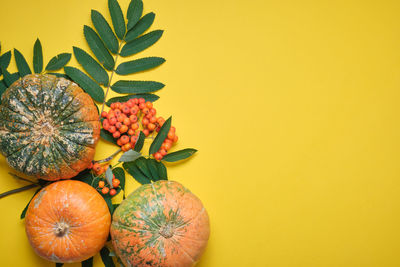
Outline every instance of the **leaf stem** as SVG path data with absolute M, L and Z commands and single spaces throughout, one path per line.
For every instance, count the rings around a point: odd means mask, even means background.
M 20 192 L 28 190 L 32 188 L 34 188 L 40 185 L 37 184 L 31 184 L 20 188 L 14 189 L 0 194 L 0 199 L 9 195 Z
M 104 159 L 96 161 L 94 162 L 100 163 L 104 163 L 109 161 L 113 159 L 116 155 L 122 151 L 123 150 L 119 149 L 118 150 L 108 157 Z

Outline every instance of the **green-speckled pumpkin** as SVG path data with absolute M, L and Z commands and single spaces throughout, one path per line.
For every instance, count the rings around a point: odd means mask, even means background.
M 199 259 L 207 244 L 210 232 L 208 215 L 200 200 L 193 194 L 179 183 L 171 181 L 159 181 L 154 183 L 143 185 L 128 196 L 114 212 L 111 228 L 112 242 L 117 255 L 126 266 L 142 267 L 146 266 L 171 267 L 180 267 L 193 266 Z
M 35 74 L 26 76 L 12 84 L 2 95 L 0 109 L 0 151 L 6 158 L 9 165 L 17 171 L 46 180 L 55 180 L 71 178 L 87 167 L 93 159 L 100 132 L 100 125 L 98 112 L 90 96 L 83 91 L 78 85 L 64 78 L 58 78 L 53 75 L 42 75 Z

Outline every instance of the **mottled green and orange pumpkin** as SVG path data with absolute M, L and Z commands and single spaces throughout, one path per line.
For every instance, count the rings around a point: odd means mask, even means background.
M 87 259 L 99 252 L 106 242 L 108 237 L 111 221 L 111 217 L 106 202 L 94 188 L 82 182 L 73 180 L 66 180 L 53 183 L 42 189 L 32 200 L 28 208 L 25 219 L 25 226 L 28 239 L 35 252 L 40 256 L 50 261 L 57 262 L 79 262 Z
M 114 212 L 111 227 L 112 242 L 117 255 L 127 267 L 135 266 L 140 267 L 148 266 L 169 267 L 180 267 L 193 266 L 199 259 L 206 247 L 210 232 L 208 215 L 200 200 L 193 194 L 179 183 L 171 181 L 159 181 L 154 183 L 143 185 L 128 196 Z
M 95 149 L 100 133 L 100 125 L 98 112 L 91 97 L 87 94 L 76 84 L 66 79 L 57 77 L 53 75 L 42 75 L 35 74 L 26 76 L 12 84 L 2 95 L 0 109 L 0 151 L 7 159 L 8 164 L 17 171 L 46 180 L 67 179 L 73 177 L 88 166 L 94 157 Z

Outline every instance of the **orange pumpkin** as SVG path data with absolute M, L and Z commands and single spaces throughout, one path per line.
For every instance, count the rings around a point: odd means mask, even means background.
M 53 75 L 29 74 L 15 82 L 5 91 L 1 98 L 0 113 L 0 151 L 6 158 L 9 165 L 16 170 L 32 176 L 47 180 L 67 179 L 75 176 L 89 165 L 95 155 L 95 147 L 100 137 L 100 123 L 97 109 L 91 97 L 86 93 L 75 83 L 63 78 L 58 78 Z
M 112 242 L 116 253 L 126 266 L 138 266 L 181 267 L 192 266 L 197 262 L 204 251 L 209 237 L 209 217 L 200 200 L 193 194 L 179 183 L 171 181 L 158 181 L 154 183 L 143 185 L 128 196 L 114 212 L 111 230 Z
M 53 183 L 40 191 L 32 200 L 27 210 L 25 223 L 27 236 L 30 243 L 33 248 L 38 255 L 50 261 L 63 263 L 70 262 L 79 262 L 87 259 L 91 257 L 101 250 L 108 238 L 111 221 L 111 217 L 106 203 L 99 193 L 92 187 L 82 182 L 73 180 L 66 180 Z

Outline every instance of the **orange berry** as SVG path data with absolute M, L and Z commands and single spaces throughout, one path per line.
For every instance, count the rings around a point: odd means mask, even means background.
M 135 104 L 135 105 L 139 104 L 139 99 L 138 98 L 134 98 L 133 100 Z
M 144 126 L 149 124 L 149 120 L 147 118 L 143 118 L 142 121 L 142 125 L 144 125 Z
M 150 131 L 154 131 L 154 130 L 156 127 L 156 125 L 152 123 L 149 123 L 147 126 L 147 127 L 149 130 Z
M 115 131 L 116 133 L 116 127 L 114 126 L 110 126 L 108 130 L 109 132 L 113 134 Z
M 117 122 L 115 125 L 116 128 L 119 129 L 121 128 L 122 124 L 121 122 Z
M 163 143 L 161 147 L 162 148 L 167 151 L 171 148 L 172 145 L 169 143 Z
M 148 129 L 145 129 L 142 131 L 145 136 L 147 137 L 150 133 Z
M 123 145 L 129 143 L 129 137 L 127 135 L 123 135 L 123 137 L 122 135 L 120 139 L 121 141 L 121 142 Z
M 107 118 L 108 113 L 105 111 L 104 110 L 101 114 L 101 117 L 105 118 L 106 116 Z
M 145 103 L 140 103 L 139 105 L 139 109 L 142 110 L 145 108 L 146 108 L 146 107 Z
M 139 124 L 138 123 L 134 123 L 132 124 L 131 125 L 131 129 L 136 130 L 139 128 Z
M 135 115 L 131 115 L 130 114 L 129 119 L 131 122 L 132 123 L 138 122 L 137 121 L 137 116 Z
M 154 116 L 153 116 L 149 119 L 150 123 L 151 123 L 155 124 L 157 121 L 156 117 Z
M 109 192 L 109 188 L 107 187 L 103 187 L 105 188 L 102 188 L 101 192 L 105 195 L 106 194 Z
M 170 129 L 171 132 L 175 133 L 176 129 L 174 126 L 171 126 Z
M 159 152 L 162 156 L 165 156 L 167 153 L 168 152 L 164 149 L 160 149 Z
M 106 167 L 104 166 L 102 166 L 98 172 L 96 172 L 97 175 L 101 175 L 102 174 L 106 171 Z
M 100 164 L 96 162 L 96 163 L 93 164 L 93 169 L 95 172 L 99 172 L 101 169 L 101 165 Z
M 119 186 L 120 184 L 120 180 L 118 179 L 113 179 L 112 182 L 113 187 L 115 188 Z
M 150 120 L 153 116 L 149 111 L 145 116 L 146 118 Z
M 160 154 L 162 153 L 157 152 L 154 154 L 154 158 L 159 161 L 164 157 Z
M 167 135 L 168 139 L 173 140 L 174 140 L 175 134 L 173 132 L 169 131 L 168 136 Z
M 175 144 L 178 140 L 178 136 L 176 134 L 173 141 Z
M 115 109 L 116 106 L 115 103 L 111 103 L 110 107 L 111 109 Z
M 88 169 L 92 169 L 93 167 L 93 162 L 92 160 L 87 168 Z
M 121 110 L 117 109 L 114 111 L 115 116 L 118 117 L 120 114 L 121 116 Z
M 152 108 L 151 107 L 150 112 L 152 115 L 156 115 L 156 109 Z
M 122 112 L 125 114 L 129 114 L 130 112 L 130 107 L 126 105 L 125 104 L 122 108 Z
M 143 98 L 139 98 L 138 101 L 139 105 L 141 103 L 145 103 L 145 99 Z
M 104 129 L 107 130 L 109 129 L 110 125 L 108 119 L 104 119 L 102 124 Z
M 112 196 L 116 195 L 116 190 L 115 189 L 111 189 L 109 192 L 110 195 Z
M 128 131 L 128 135 L 132 136 L 133 134 L 134 136 L 135 132 L 133 129 L 129 129 Z
M 114 117 L 110 117 L 112 118 L 109 118 L 109 121 L 110 125 L 115 125 L 117 121 L 118 120 Z
M 116 102 L 116 106 L 115 104 L 116 109 L 121 109 L 122 104 L 120 102 Z
M 131 100 L 133 99 L 130 99 L 130 100 L 126 102 L 126 107 L 127 105 L 130 109 L 131 108 L 135 105 L 134 104 Z
M 146 115 L 150 112 L 148 108 L 146 107 L 142 109 L 143 114 L 147 114 Z
M 124 144 L 121 149 L 125 152 L 131 149 L 131 144 L 129 143 L 125 144 Z
M 173 141 L 167 138 L 167 139 L 164 140 L 163 143 L 170 143 L 168 144 L 172 145 Z
M 131 107 L 130 114 L 135 115 L 138 113 L 138 109 L 136 109 L 134 108 L 138 106 L 134 106 L 132 109 Z
M 101 188 L 103 188 L 105 186 L 105 182 L 103 181 L 99 181 L 98 187 Z
M 113 134 L 114 139 L 115 138 L 119 138 L 120 136 L 120 132 L 119 131 L 115 131 Z
M 123 121 L 123 124 L 129 126 L 131 124 L 131 120 L 129 118 L 125 118 Z
M 148 101 L 145 103 L 147 108 L 150 109 L 154 106 L 153 105 L 152 102 Z
M 136 142 L 138 138 L 136 135 L 131 136 L 131 140 L 130 138 L 131 143 L 136 143 Z
M 124 133 L 128 131 L 128 126 L 126 125 L 122 125 L 119 130 L 121 133 Z
M 122 146 L 123 145 L 120 139 L 117 140 L 117 145 L 120 146 Z

